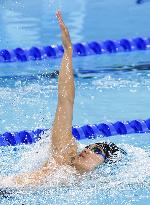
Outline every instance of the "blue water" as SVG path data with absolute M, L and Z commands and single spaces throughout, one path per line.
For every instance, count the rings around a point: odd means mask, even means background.
M 28 48 L 33 46 L 38 46 L 61 43 L 59 29 L 54 15 L 56 8 L 61 8 L 73 42 L 112 39 L 130 38 L 140 36 L 149 36 L 149 15 L 150 3 L 137 5 L 134 0 L 119 1 L 111 0 L 92 1 L 86 0 L 71 2 L 64 0 L 63 1 L 45 0 L 27 1 L 19 0 L 15 2 L 8 0 L 6 1 L 0 1 L 1 14 L 0 23 L 2 28 L 0 34 L 1 49 L 5 48 L 12 49 L 17 47 Z M 75 75 L 76 93 L 73 124 L 81 125 L 89 123 L 96 123 L 109 121 L 114 122 L 118 120 L 146 119 L 150 117 L 148 110 L 150 102 L 150 72 L 149 59 L 150 51 L 140 51 L 142 52 L 123 53 L 108 55 L 73 58 Z M 71 186 L 42 187 L 35 190 L 29 189 L 14 193 L 7 198 L 0 198 L 0 204 L 12 204 L 16 205 L 25 204 L 37 204 L 41 205 L 46 204 L 65 204 L 69 205 L 76 204 L 94 205 L 98 204 L 127 205 L 149 205 L 150 201 L 150 134 L 135 134 L 133 135 L 116 136 L 109 138 L 98 138 L 97 141 L 110 140 L 118 144 L 128 152 L 128 156 L 121 161 L 116 165 L 104 165 L 85 177 L 80 181 L 74 181 Z M 57 87 L 58 81 L 56 77 L 52 78 L 50 74 L 59 70 L 61 59 L 22 63 L 0 64 L 0 132 L 24 130 L 24 129 L 47 128 L 51 127 L 56 108 L 57 96 Z M 1 174 L 8 174 L 31 170 L 43 162 L 44 154 L 41 150 L 45 149 L 46 144 L 38 144 L 33 146 L 20 146 L 15 149 L 11 148 L 1 148 L 0 153 L 2 158 L 0 163 L 1 169 Z M 81 143 L 87 144 L 92 141 L 85 141 Z M 41 154 L 37 156 L 37 151 Z

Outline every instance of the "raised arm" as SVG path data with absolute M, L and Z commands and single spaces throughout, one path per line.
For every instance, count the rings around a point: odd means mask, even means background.
M 56 13 L 62 34 L 62 40 L 64 48 L 64 54 L 59 75 L 58 86 L 58 103 L 53 126 L 52 131 L 52 142 L 53 156 L 58 164 L 71 164 L 72 159 L 77 156 L 77 147 L 75 139 L 72 135 L 72 121 L 73 115 L 74 93 L 74 78 L 72 64 L 72 46 L 68 30 L 63 22 L 62 17 L 60 11 Z M 47 162 L 42 168 L 40 168 L 36 171 L 29 173 L 23 174 L 16 176 L 12 176 L 0 177 L 0 186 L 5 187 L 16 187 L 20 186 L 23 187 L 31 185 L 37 185 L 43 182 L 45 176 L 55 171 L 55 164 L 49 167 Z
M 64 47 L 64 53 L 59 74 L 58 85 L 58 101 L 57 108 L 53 125 L 52 132 L 52 142 L 53 156 L 57 162 L 57 163 L 62 164 L 70 164 L 73 158 L 76 157 L 77 153 L 77 147 L 76 142 L 73 136 L 72 135 L 72 128 L 73 108 L 75 91 L 74 84 L 74 79 L 72 61 L 72 46 L 68 30 L 63 21 L 62 16 L 60 11 L 57 11 L 56 15 L 58 20 L 59 25 L 61 30 L 63 47 Z

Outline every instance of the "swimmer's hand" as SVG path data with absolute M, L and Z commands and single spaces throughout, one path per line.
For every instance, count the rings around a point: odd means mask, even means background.
M 69 32 L 65 24 L 64 24 L 62 16 L 61 11 L 58 10 L 56 13 L 56 18 L 57 16 L 58 21 L 61 31 L 62 37 L 62 41 L 65 51 L 72 51 L 72 45 L 70 37 Z

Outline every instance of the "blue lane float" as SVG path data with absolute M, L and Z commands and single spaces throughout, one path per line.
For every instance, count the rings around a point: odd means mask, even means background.
M 138 4 L 140 4 L 144 3 L 144 0 L 136 0 L 137 5 Z
M 107 40 L 102 42 L 98 42 L 94 41 L 85 43 L 79 43 L 73 44 L 73 57 L 80 56 L 95 55 L 108 54 L 120 52 L 129 52 L 137 50 L 146 50 L 150 49 L 150 38 L 135 37 L 137 38 L 129 39 L 124 38 L 122 39 L 117 41 L 111 40 Z M 33 46 L 32 48 L 28 49 L 24 49 L 19 47 L 15 49 L 11 50 L 4 49 L 0 50 L 0 62 L 15 62 L 17 61 L 24 62 L 32 60 L 34 61 L 37 60 L 49 59 L 47 58 L 53 59 L 58 58 L 63 56 L 64 50 L 62 46 L 63 45 L 48 45 L 50 46 L 38 47 Z
M 89 139 L 94 139 L 98 137 L 109 137 L 115 135 L 121 135 L 137 133 L 146 133 L 150 132 L 150 118 L 146 120 L 137 119 L 139 120 L 125 121 L 118 121 L 114 123 L 108 123 L 110 122 L 89 125 L 91 124 L 80 126 L 74 126 L 72 129 L 72 133 L 74 137 L 78 140 Z M 0 146 L 14 146 L 22 144 L 31 144 L 35 143 L 41 139 L 45 131 L 48 131 L 48 129 L 39 129 L 35 130 L 29 131 L 26 130 L 18 132 L 4 132 L 6 133 L 0 135 Z
M 144 4 L 142 3 L 150 2 L 150 0 L 136 0 L 136 3 L 139 4 Z

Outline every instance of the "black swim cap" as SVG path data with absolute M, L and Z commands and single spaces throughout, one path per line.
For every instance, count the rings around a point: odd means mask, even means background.
M 106 157 L 105 163 L 106 162 L 115 162 L 120 160 L 120 158 L 118 158 L 119 154 L 123 154 L 125 155 L 127 154 L 123 149 L 118 147 L 118 146 L 113 143 L 110 143 L 105 142 L 101 143 L 96 143 L 94 144 L 103 150 Z

